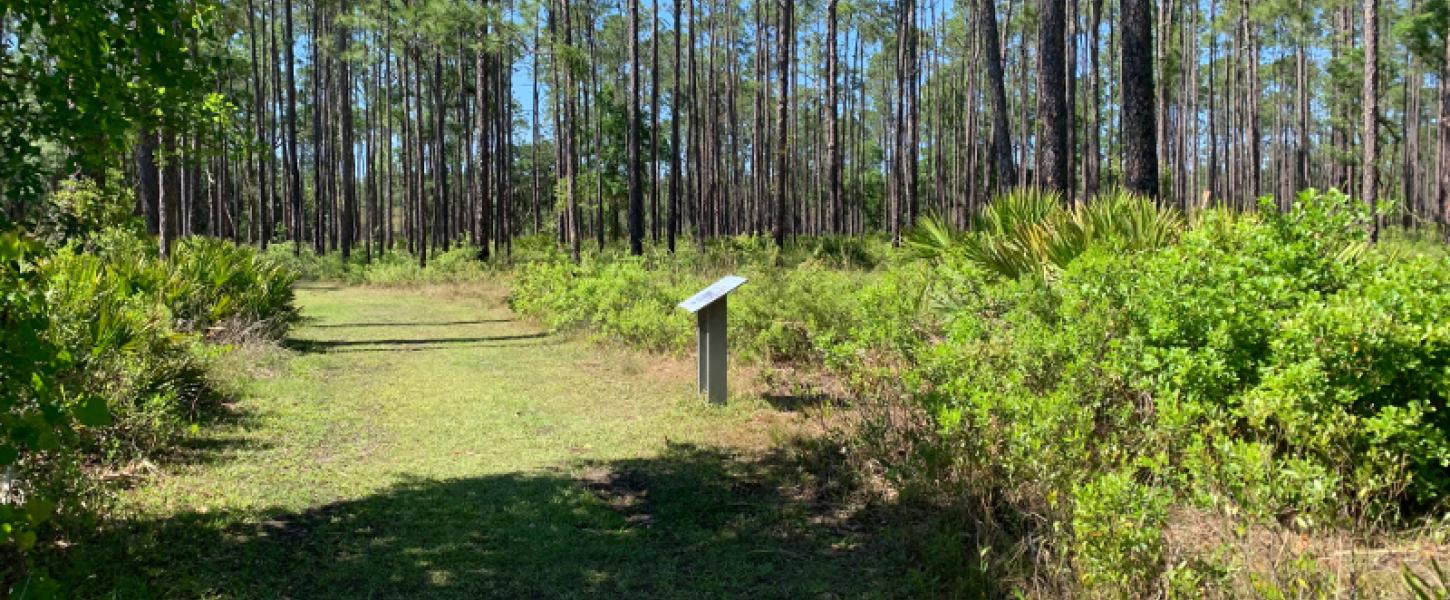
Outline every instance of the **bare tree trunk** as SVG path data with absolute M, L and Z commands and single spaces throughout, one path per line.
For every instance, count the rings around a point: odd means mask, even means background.
M 1037 118 L 1042 128 L 1038 154 L 1039 175 L 1043 188 L 1064 193 L 1068 192 L 1071 184 L 1068 160 L 1068 107 L 1066 101 L 1065 24 L 1065 8 L 1063 0 L 1040 0 L 1038 19 L 1038 65 Z
M 344 262 L 349 258 L 354 241 L 354 232 L 357 219 L 356 166 L 354 147 L 353 114 L 353 80 L 350 66 L 346 59 L 351 35 L 350 30 L 344 26 L 338 30 L 339 54 L 343 57 L 339 62 L 338 98 L 341 115 L 342 174 L 343 198 L 340 233 L 340 247 Z M 347 1 L 343 1 L 340 10 L 345 13 L 348 11 Z
M 651 59 L 652 63 L 650 92 L 651 128 L 650 165 L 651 169 L 650 202 L 650 220 L 651 242 L 657 245 L 660 237 L 659 207 L 660 195 L 659 188 L 660 178 L 659 87 L 659 45 L 660 39 L 659 0 L 651 0 L 652 17 L 651 38 Z
M 826 49 L 825 90 L 826 146 L 828 166 L 827 171 L 827 200 L 832 216 L 832 232 L 838 234 L 844 231 L 841 180 L 841 158 L 839 144 L 837 82 L 839 78 L 837 71 L 836 25 L 838 0 L 828 0 L 826 22 Z
M 163 260 L 169 259 L 175 235 L 180 189 L 180 171 L 178 163 L 176 135 L 169 125 L 163 128 L 162 138 L 163 156 L 163 166 L 160 170 L 161 183 L 159 187 L 158 210 L 159 254 Z
M 666 231 L 667 249 L 671 254 L 675 253 L 677 234 L 679 227 L 679 205 L 681 189 L 680 170 L 681 166 L 679 142 L 681 113 L 680 97 L 681 93 L 681 28 L 680 24 L 681 0 L 674 0 L 672 18 L 675 28 L 673 56 L 673 87 L 671 95 L 671 118 L 669 182 L 669 190 Z
M 1439 85 L 1439 109 L 1438 126 L 1437 173 L 1438 184 L 1437 195 L 1438 210 L 1446 241 L 1450 243 L 1450 35 L 1446 35 L 1445 62 L 1442 69 Z
M 1091 0 L 1092 7 L 1090 47 L 1089 56 L 1090 60 L 1091 128 L 1086 141 L 1088 149 L 1084 158 L 1084 196 L 1091 198 L 1097 194 L 1101 184 L 1102 147 L 1101 136 L 1102 123 L 1100 57 L 1100 34 L 1103 6 L 1103 0 Z
M 1295 150 L 1295 170 L 1292 189 L 1295 193 L 1307 187 L 1309 179 L 1309 152 L 1310 148 L 1309 127 L 1308 76 L 1308 58 L 1303 39 L 1305 31 L 1298 31 L 1295 36 L 1299 38 L 1296 45 L 1296 116 L 1298 139 Z M 1300 0 L 1301 11 L 1304 0 Z M 1286 199 L 1286 206 L 1290 199 Z
M 988 75 L 988 90 L 993 111 L 992 130 L 992 151 L 997 173 L 997 188 L 1005 188 L 1013 185 L 1017 178 L 1016 170 L 1013 162 L 1004 75 L 994 0 L 979 0 L 979 22 L 981 29 L 978 39 L 984 46 L 985 56 Z
M 293 15 L 292 0 L 284 0 L 285 33 L 284 37 L 286 68 L 286 119 L 287 123 L 286 156 L 289 183 L 291 188 L 289 194 L 292 206 L 292 218 L 288 228 L 292 238 L 294 257 L 300 253 L 304 223 L 299 161 L 297 144 L 296 97 Z
M 629 18 L 628 22 L 629 32 L 628 50 L 629 54 L 629 95 L 627 117 L 629 121 L 626 126 L 628 161 L 628 192 L 629 196 L 628 215 L 629 241 L 631 254 L 637 256 L 642 255 L 644 231 L 643 214 L 643 196 L 641 172 L 640 123 L 640 64 L 638 47 L 639 17 L 639 0 L 628 0 Z
M 793 0 L 779 0 L 780 22 L 779 98 L 777 105 L 777 141 L 775 206 L 776 210 L 773 236 L 777 248 L 784 248 L 788 225 L 789 211 L 788 174 L 790 170 L 790 155 L 787 148 L 789 140 L 788 133 L 789 116 L 790 64 L 793 46 L 793 20 L 794 4 Z
M 267 208 L 271 202 L 269 195 L 270 184 L 267 175 L 267 161 L 266 156 L 270 150 L 266 145 L 264 99 L 257 47 L 257 28 L 253 1 L 247 0 L 247 14 L 250 43 L 249 49 L 252 63 L 254 133 L 256 137 L 256 143 L 263 146 L 258 153 L 257 185 L 258 195 L 257 202 L 260 227 L 257 238 L 264 249 L 269 238 Z M 170 155 L 166 157 L 168 165 L 173 159 Z M 174 196 L 171 202 L 175 202 Z
M 148 126 L 142 126 L 135 149 L 135 157 L 138 187 L 137 192 L 137 200 L 140 207 L 140 212 L 144 217 L 148 233 L 158 235 L 160 231 L 159 186 L 158 180 L 159 175 L 155 153 L 157 144 L 156 132 Z
M 1363 12 L 1364 79 L 1362 93 L 1362 120 L 1361 199 L 1374 212 L 1378 194 L 1378 145 L 1377 124 L 1379 112 L 1378 99 L 1378 47 L 1379 43 L 1378 28 L 1378 0 L 1363 0 Z M 1380 217 L 1375 213 L 1371 223 L 1371 239 L 1377 241 L 1380 227 Z
M 569 225 L 571 232 L 571 256 L 574 262 L 579 262 L 581 257 L 581 229 L 575 185 L 577 166 L 577 155 L 575 151 L 573 130 L 574 112 L 572 68 L 566 64 L 560 67 L 563 72 L 563 86 L 560 93 L 564 96 L 564 113 L 563 117 L 564 131 L 560 134 L 567 162 L 560 169 L 566 180 Z M 572 24 L 570 13 L 569 0 L 559 0 L 561 11 L 564 51 L 571 51 L 572 41 Z
M 1123 134 L 1125 186 L 1128 190 L 1154 199 L 1158 197 L 1158 168 L 1156 150 L 1153 57 L 1151 17 L 1152 0 L 1121 0 L 1121 42 Z
M 531 153 L 532 205 L 531 209 L 532 227 L 532 233 L 537 235 L 541 228 L 540 182 L 539 155 L 538 149 L 540 138 L 540 133 L 538 120 L 539 102 L 539 56 L 544 52 L 540 44 L 540 27 L 536 22 L 535 26 L 531 74 L 532 84 L 531 88 L 532 98 L 531 125 Z
M 1421 84 L 1418 66 L 1414 53 L 1406 49 L 1407 74 L 1405 80 L 1404 107 L 1402 112 L 1405 135 L 1402 153 L 1403 166 L 1402 177 L 1402 194 L 1404 206 L 1402 208 L 1402 226 L 1407 229 L 1414 227 L 1419 211 L 1418 163 L 1419 157 L 1420 94 Z
M 479 198 L 479 207 L 476 218 L 480 224 L 474 232 L 474 241 L 479 247 L 479 259 L 489 260 L 489 236 L 493 229 L 488 217 L 492 211 L 492 196 L 489 189 L 489 171 L 494 167 L 489 161 L 489 112 L 487 105 L 490 96 L 484 90 L 489 84 L 489 78 L 485 77 L 487 69 L 481 49 L 474 49 L 473 60 L 473 120 L 474 138 L 479 146 L 479 158 L 473 168 L 478 171 L 475 179 Z M 487 38 L 487 30 L 480 30 L 481 36 Z M 538 100 L 538 90 L 533 95 Z M 534 157 L 538 157 L 537 150 Z

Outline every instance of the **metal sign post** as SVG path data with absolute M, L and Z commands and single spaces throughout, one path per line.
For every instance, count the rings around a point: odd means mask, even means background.
M 744 277 L 726 276 L 677 306 L 697 315 L 698 354 L 698 380 L 700 393 L 707 394 L 710 402 L 723 405 L 728 398 L 727 385 L 727 295 L 747 281 Z

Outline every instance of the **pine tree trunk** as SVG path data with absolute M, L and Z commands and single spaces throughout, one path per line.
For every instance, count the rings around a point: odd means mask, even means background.
M 825 87 L 826 148 L 828 165 L 827 172 L 827 201 L 830 208 L 832 219 L 831 232 L 838 234 L 844 232 L 841 181 L 841 160 L 839 144 L 837 82 L 839 78 L 837 71 L 836 25 L 838 0 L 828 0 L 827 6 L 825 52 L 826 52 Z
M 1091 111 L 1090 128 L 1086 141 L 1087 147 L 1084 159 L 1084 195 L 1090 199 L 1097 194 L 1101 186 L 1102 140 L 1101 130 L 1102 126 L 1100 57 L 1100 34 L 1103 6 L 1103 0 L 1092 0 L 1091 32 L 1089 56 L 1091 73 L 1090 77 Z
M 290 190 L 289 195 L 291 202 L 292 219 L 288 227 L 292 239 L 294 256 L 299 254 L 302 241 L 304 224 L 300 171 L 297 143 L 296 92 L 293 15 L 292 0 L 284 0 L 286 80 L 286 118 L 287 124 L 286 145 L 286 157 Z
M 783 249 L 788 231 L 789 208 L 788 177 L 790 170 L 790 155 L 787 148 L 789 141 L 788 133 L 790 77 L 790 59 L 793 47 L 793 20 L 794 4 L 793 0 L 779 0 L 780 17 L 780 57 L 778 71 L 780 89 L 776 112 L 777 130 L 777 142 L 775 166 L 776 172 L 774 239 L 776 246 Z
M 1038 67 L 1037 119 L 1042 128 L 1038 152 L 1039 175 L 1043 188 L 1067 194 L 1071 184 L 1068 160 L 1068 108 L 1065 96 L 1066 89 L 1065 36 L 1065 8 L 1063 0 L 1040 0 L 1038 16 Z
M 494 121 L 490 118 L 495 107 L 492 87 L 496 83 L 496 74 L 490 54 L 477 47 L 474 51 L 474 106 L 471 129 L 476 150 L 472 158 L 471 167 L 474 172 L 473 182 L 478 201 L 473 208 L 473 234 L 479 259 L 486 260 L 491 254 L 490 243 L 495 250 L 499 246 L 493 236 L 494 229 L 493 216 L 494 192 L 492 149 L 493 141 L 491 131 Z M 481 44 L 490 34 L 486 24 L 478 32 Z
M 156 158 L 157 137 L 155 131 L 148 126 L 142 126 L 135 149 L 135 158 L 137 174 L 137 200 L 140 207 L 140 212 L 144 217 L 148 234 L 158 235 L 160 231 L 159 186 L 159 175 Z
M 1013 161 L 1011 139 L 1002 55 L 1000 47 L 994 0 L 978 0 L 980 33 L 978 40 L 983 44 L 987 70 L 989 92 L 992 114 L 992 153 L 997 175 L 997 187 L 1001 190 L 1016 184 L 1017 174 Z
M 1153 57 L 1151 16 L 1152 0 L 1121 0 L 1121 41 L 1123 136 L 1123 157 L 1125 185 L 1128 190 L 1154 199 L 1158 197 L 1158 169 L 1156 148 Z
M 629 197 L 628 214 L 629 241 L 631 255 L 642 256 L 644 231 L 641 150 L 639 125 L 641 120 L 640 64 L 639 55 L 639 0 L 628 0 L 629 18 L 628 22 L 629 30 L 628 50 L 629 56 L 629 99 L 627 115 L 628 121 L 626 128 L 628 150 L 628 193 Z
M 1362 120 L 1361 199 L 1373 213 L 1378 195 L 1378 138 L 1377 134 L 1378 106 L 1378 47 L 1379 43 L 1378 28 L 1378 0 L 1363 0 L 1363 29 L 1364 73 L 1362 93 Z M 1376 214 L 1371 219 L 1371 239 L 1378 240 L 1380 217 Z
M 658 245 L 660 234 L 660 215 L 659 208 L 660 196 L 659 185 L 660 181 L 659 84 L 659 47 L 660 37 L 659 0 L 651 0 L 652 17 L 651 36 L 651 80 L 650 89 L 651 129 L 650 164 L 651 173 L 650 196 L 650 227 L 652 244 Z
M 671 96 L 671 113 L 669 152 L 669 193 L 667 211 L 666 237 L 667 249 L 672 255 L 676 249 L 677 233 L 679 229 L 679 206 L 681 190 L 679 129 L 682 116 L 680 100 L 681 94 L 681 28 L 680 24 L 681 0 L 674 0 L 673 4 L 672 21 L 675 25 L 673 56 L 673 86 Z
M 1446 241 L 1450 243 L 1450 35 L 1446 35 L 1446 45 L 1444 55 L 1445 64 L 1442 69 L 1439 85 L 1438 145 L 1437 152 L 1437 177 L 1438 181 L 1437 200 L 1439 215 Z
M 344 262 L 349 258 L 354 244 L 354 234 L 357 220 L 356 167 L 354 147 L 352 84 L 351 67 L 346 60 L 351 34 L 347 27 L 339 27 L 338 35 L 339 45 L 339 54 L 344 57 L 339 62 L 339 75 L 337 99 L 339 103 L 342 155 L 342 173 L 343 201 L 340 231 L 340 247 Z M 345 13 L 348 11 L 347 1 L 343 1 L 340 10 Z
M 263 150 L 267 150 L 266 145 L 264 99 L 259 57 L 257 50 L 257 27 L 253 1 L 248 0 L 247 5 L 248 30 L 250 41 L 249 47 L 253 84 L 253 121 L 256 143 L 264 146 Z M 267 174 L 267 161 L 265 157 L 267 152 L 257 152 L 257 194 L 258 219 L 254 226 L 259 226 L 257 239 L 264 250 L 268 237 L 268 227 L 267 208 L 271 201 L 268 194 L 270 186 Z M 167 155 L 166 159 L 169 164 L 173 158 Z M 174 195 L 171 201 L 175 201 Z

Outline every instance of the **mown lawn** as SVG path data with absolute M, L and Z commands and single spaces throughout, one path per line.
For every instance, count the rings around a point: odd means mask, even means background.
M 709 407 L 696 395 L 690 361 L 649 356 L 546 334 L 507 311 L 503 287 L 491 284 L 405 289 L 335 287 L 317 284 L 298 291 L 306 321 L 281 348 L 243 348 L 220 360 L 224 378 L 237 380 L 239 400 L 227 406 L 224 420 L 199 428 L 174 457 L 159 463 L 121 496 L 115 518 L 94 538 L 78 539 L 57 561 L 71 591 L 80 596 L 287 598 L 380 597 L 845 597 L 901 595 L 908 567 L 872 539 L 870 511 L 852 511 L 811 494 L 813 471 L 770 448 L 791 434 L 800 415 L 778 410 L 761 398 L 741 393 L 726 408 Z

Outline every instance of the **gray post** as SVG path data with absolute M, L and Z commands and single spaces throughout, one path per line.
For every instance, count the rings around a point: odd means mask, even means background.
M 697 343 L 698 365 L 698 393 L 706 393 L 709 388 L 710 343 L 709 336 L 711 325 L 711 311 L 708 307 L 696 313 L 697 319 Z
M 736 276 L 727 276 L 683 302 L 678 306 L 696 314 L 697 320 L 698 382 L 699 393 L 707 394 L 710 403 L 725 404 L 728 398 L 727 330 L 728 326 L 726 295 L 745 282 L 744 278 Z
M 708 353 L 708 362 L 707 389 L 709 401 L 715 404 L 725 404 L 728 398 L 727 387 L 727 298 L 723 297 L 706 309 L 708 322 L 706 326 Z

